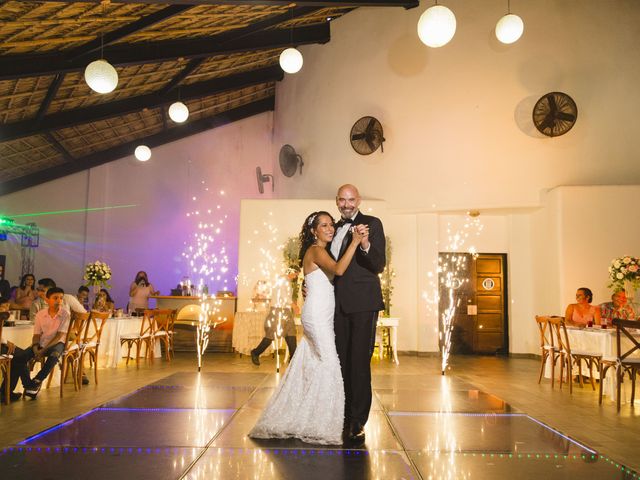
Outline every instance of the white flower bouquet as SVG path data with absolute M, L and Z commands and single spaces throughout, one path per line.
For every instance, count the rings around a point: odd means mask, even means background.
M 627 289 L 631 288 L 635 290 L 640 286 L 640 260 L 636 257 L 625 256 L 612 260 L 611 265 L 608 270 L 609 271 L 610 281 L 609 287 L 618 290 Z
M 85 268 L 84 280 L 87 280 L 86 286 L 100 286 L 110 288 L 108 281 L 112 275 L 111 269 L 105 262 L 96 261 L 95 262 L 87 264 Z

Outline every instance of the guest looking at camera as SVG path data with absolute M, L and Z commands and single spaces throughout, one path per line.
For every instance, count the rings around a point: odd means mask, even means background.
M 115 305 L 113 300 L 106 289 L 102 288 L 97 295 L 92 309 L 93 310 L 101 312 L 113 312 L 115 308 Z
M 575 298 L 577 303 L 569 304 L 566 309 L 565 320 L 567 324 L 581 327 L 585 327 L 590 323 L 600 326 L 601 320 L 600 308 L 591 304 L 593 297 L 593 292 L 588 288 L 582 287 L 577 290 Z
M 22 278 L 20 284 L 14 293 L 15 298 L 13 303 L 12 308 L 17 309 L 26 310 L 30 309 L 32 303 L 38 296 L 35 285 L 36 281 L 34 275 L 30 274 L 25 274 Z

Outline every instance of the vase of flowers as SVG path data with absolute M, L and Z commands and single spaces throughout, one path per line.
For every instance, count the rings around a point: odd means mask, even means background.
M 636 257 L 628 256 L 625 256 L 612 260 L 609 270 L 610 282 L 608 286 L 616 291 L 624 289 L 628 298 L 633 299 L 635 295 L 635 291 L 640 285 L 640 260 Z
M 111 288 L 111 286 L 108 282 L 112 275 L 111 268 L 105 263 L 100 261 L 96 261 L 86 265 L 84 277 L 87 286 L 93 286 L 95 292 L 101 288 Z

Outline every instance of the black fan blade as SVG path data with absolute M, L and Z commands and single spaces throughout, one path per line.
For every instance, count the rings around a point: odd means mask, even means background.
M 553 114 L 555 114 L 557 110 L 557 105 L 555 100 L 555 96 L 552 94 L 550 94 L 546 97 L 549 104 L 550 112 Z
M 377 145 L 373 142 L 373 139 L 375 138 L 369 137 L 366 138 L 366 143 L 367 143 L 369 147 L 371 152 L 375 151 L 377 149 Z
M 365 131 L 368 136 L 371 134 L 371 130 L 374 128 L 376 121 L 377 120 L 373 117 L 372 116 L 365 130 Z
M 576 118 L 577 117 L 573 114 L 565 112 L 557 112 L 556 116 L 555 117 L 556 119 L 570 122 L 574 122 Z
M 351 140 L 353 141 L 360 140 L 364 139 L 366 135 L 364 133 L 360 133 L 358 134 L 354 134 L 351 136 Z
M 540 125 L 540 129 L 543 130 L 550 128 L 552 129 L 554 125 L 554 118 L 553 116 L 550 112 L 541 123 Z

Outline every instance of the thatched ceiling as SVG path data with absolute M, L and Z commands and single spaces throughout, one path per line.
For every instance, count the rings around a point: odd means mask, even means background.
M 287 2 L 275 0 L 154 0 L 110 2 L 61 0 L 57 1 L 0 1 L 0 195 L 12 192 L 130 155 L 137 144 L 143 143 L 152 147 L 272 109 L 275 103 L 275 85 L 284 75 L 278 64 L 279 53 L 286 47 L 309 44 L 323 44 L 330 41 L 330 21 L 362 6 L 413 8 L 418 5 L 418 0 L 336 0 Z M 101 56 L 117 68 L 119 84 L 112 93 L 101 95 L 92 91 L 84 81 L 84 67 Z M 168 105 L 179 99 L 189 107 L 190 115 L 186 124 L 175 124 L 167 115 Z

